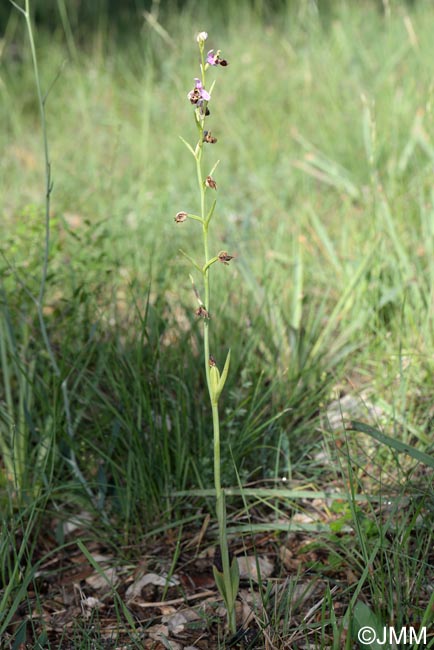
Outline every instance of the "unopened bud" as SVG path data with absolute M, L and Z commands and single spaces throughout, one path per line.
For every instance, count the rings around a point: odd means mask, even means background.
M 208 188 L 216 190 L 217 189 L 217 185 L 215 180 L 210 176 L 207 176 L 205 180 L 205 184 Z
M 209 377 L 210 381 L 210 394 L 212 402 L 215 404 L 218 402 L 219 392 L 220 373 L 214 361 L 214 365 L 211 364 Z
M 217 404 L 221 393 L 225 384 L 227 377 L 229 369 L 230 361 L 230 351 L 229 351 L 226 359 L 222 374 L 220 376 L 220 372 L 216 364 L 214 357 L 210 354 L 209 361 L 210 368 L 209 371 L 209 380 L 210 394 L 213 404 Z
M 196 309 L 195 314 L 196 316 L 206 318 L 204 319 L 208 319 L 210 318 L 209 313 L 202 304 Z
M 176 223 L 180 223 L 185 222 L 188 216 L 188 213 L 181 211 L 176 214 L 175 219 L 174 219 Z

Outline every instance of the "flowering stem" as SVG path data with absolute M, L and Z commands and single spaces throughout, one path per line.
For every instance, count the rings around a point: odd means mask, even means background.
M 200 192 L 201 213 L 204 251 L 205 264 L 202 272 L 203 276 L 205 296 L 204 303 L 205 308 L 209 313 L 209 299 L 210 295 L 209 286 L 209 267 L 205 268 L 209 260 L 208 225 L 206 219 L 205 187 L 203 178 L 202 167 L 203 141 L 203 120 L 200 124 L 200 138 L 196 160 L 197 175 Z M 210 355 L 209 348 L 209 332 L 208 319 L 204 319 L 204 359 L 208 390 L 210 391 L 209 366 L 208 360 Z
M 213 431 L 214 433 L 214 479 L 216 494 L 216 499 L 219 500 L 222 495 L 221 478 L 220 455 L 220 432 L 219 419 L 218 404 L 212 404 Z M 222 551 L 222 557 L 223 555 L 223 549 Z M 217 510 L 218 513 L 218 507 Z
M 230 358 L 230 350 L 221 375 L 214 358 L 210 354 L 209 327 L 210 295 L 210 267 L 219 260 L 225 264 L 233 258 L 225 252 L 211 258 L 209 252 L 209 225 L 217 202 L 213 201 L 207 213 L 206 204 L 206 192 L 208 188 L 216 191 L 217 185 L 211 175 L 217 167 L 218 161 L 213 167 L 210 174 L 205 177 L 203 170 L 203 157 L 204 143 L 215 143 L 216 139 L 205 128 L 206 117 L 209 113 L 207 106 L 211 96 L 213 84 L 208 92 L 206 88 L 206 71 L 209 65 L 216 65 L 209 62 L 209 55 L 206 63 L 204 53 L 204 43 L 208 35 L 203 31 L 198 38 L 201 61 L 200 68 L 201 79 L 195 79 L 195 87 L 188 96 L 192 104 L 195 104 L 195 120 L 199 139 L 195 149 L 183 140 L 190 152 L 194 155 L 200 195 L 200 216 L 179 212 L 174 220 L 181 224 L 188 216 L 202 223 L 202 232 L 204 256 L 204 262 L 201 267 L 188 254 L 183 253 L 196 269 L 200 271 L 203 279 L 204 297 L 203 304 L 197 291 L 195 290 L 199 303 L 197 314 L 203 316 L 204 330 L 204 359 L 207 384 L 212 410 L 214 466 L 214 479 L 216 499 L 216 512 L 219 534 L 219 542 L 221 557 L 221 566 L 214 566 L 214 574 L 217 586 L 223 597 L 226 606 L 229 626 L 231 633 L 236 634 L 235 601 L 237 596 L 239 579 L 237 559 L 230 562 L 226 526 L 226 514 L 225 493 L 221 483 L 221 464 L 220 429 L 218 401 L 228 374 Z
M 204 359 L 208 390 L 212 406 L 214 465 L 214 481 L 216 497 L 216 510 L 219 532 L 219 543 L 222 562 L 223 575 L 227 578 L 228 589 L 230 584 L 230 567 L 228 546 L 226 532 L 226 514 L 225 495 L 221 483 L 220 419 L 219 418 L 218 403 L 214 402 L 210 379 L 210 367 L 209 320 L 204 318 Z M 196 159 L 197 175 L 200 193 L 200 197 L 204 254 L 204 265 L 202 270 L 204 286 L 204 301 L 205 309 L 210 312 L 210 282 L 209 273 L 210 267 L 218 258 L 210 259 L 209 250 L 208 228 L 213 209 L 206 215 L 206 201 L 205 197 L 206 189 L 202 168 L 203 143 L 204 135 L 204 117 L 199 122 L 199 133 L 200 137 Z M 234 635 L 236 631 L 235 607 L 227 607 L 229 628 Z M 204 63 L 202 50 L 202 82 L 204 86 Z M 234 596 L 228 594 L 227 604 L 234 600 Z
M 202 167 L 205 116 L 206 112 L 206 102 L 202 109 L 202 116 L 197 120 L 199 135 L 198 152 L 196 158 L 197 175 L 198 179 L 200 194 L 201 215 L 203 222 L 204 265 L 203 276 L 205 296 L 205 308 L 209 314 L 210 304 L 210 297 L 209 268 L 207 266 L 209 259 L 208 224 L 207 222 L 205 192 L 206 192 Z M 210 374 L 209 363 L 210 352 L 209 343 L 209 326 L 208 319 L 204 319 L 204 359 L 208 390 L 211 398 Z M 201 60 L 201 78 L 202 86 L 205 87 L 205 71 L 204 42 L 199 45 Z

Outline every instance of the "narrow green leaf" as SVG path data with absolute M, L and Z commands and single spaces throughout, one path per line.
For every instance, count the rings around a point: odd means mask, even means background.
M 384 434 L 378 430 L 362 422 L 352 421 L 346 428 L 346 430 L 359 431 L 357 432 L 365 433 L 375 439 L 379 442 L 388 446 L 400 453 L 406 453 L 416 460 L 434 469 L 434 457 L 420 451 L 409 445 Z
M 383 627 L 380 622 L 372 611 L 365 603 L 358 601 L 355 606 L 353 611 L 352 624 L 354 636 L 357 641 L 358 645 L 361 649 L 374 650 L 379 650 L 385 646 L 377 640 L 382 640 L 384 633 Z
M 230 571 L 232 590 L 233 601 L 232 606 L 235 601 L 238 593 L 240 577 L 239 571 L 239 567 L 238 562 L 236 557 L 234 557 L 231 564 Z
M 213 565 L 213 573 L 216 585 L 219 592 L 223 598 L 225 603 L 226 607 L 228 606 L 227 599 L 224 577 L 223 573 L 221 572 Z
M 331 262 L 340 275 L 342 272 L 342 266 L 334 244 L 328 234 L 320 219 L 312 206 L 309 206 L 310 219 L 318 237 Z
M 299 241 L 297 237 L 294 247 L 294 257 L 293 290 L 291 317 L 291 326 L 295 331 L 299 331 L 301 323 L 303 294 L 303 265 L 302 250 Z
M 23 16 L 27 18 L 27 14 L 25 10 L 17 4 L 14 0 L 10 0 L 11 3 L 19 12 L 23 14 Z
M 228 374 L 230 362 L 230 356 L 231 352 L 229 349 L 226 359 L 222 374 L 219 380 L 217 390 L 217 400 L 218 400 L 225 384 Z
M 209 176 L 212 176 L 213 174 L 220 162 L 220 160 L 217 160 L 217 161 L 213 166 L 210 172 L 209 171 Z
M 203 220 L 200 216 L 189 213 L 188 214 L 188 218 L 191 219 L 201 222 L 203 225 L 204 221 Z
M 298 489 L 268 488 L 225 488 L 225 494 L 228 496 L 248 496 L 256 498 L 273 499 L 289 499 L 293 501 L 308 499 L 314 500 L 318 499 L 337 500 L 339 501 L 348 499 L 348 494 L 342 491 L 326 490 L 322 491 Z M 382 495 L 375 495 L 355 494 L 351 495 L 351 499 L 364 503 L 378 503 L 385 500 L 390 501 L 396 501 L 399 499 L 396 495 L 383 493 Z M 215 489 L 196 489 L 177 491 L 172 492 L 173 496 L 186 497 L 194 497 L 198 496 L 202 497 L 215 496 Z
M 206 221 L 205 219 L 205 224 L 208 225 L 213 215 L 215 209 L 216 203 L 217 202 L 215 198 L 210 209 L 207 216 Z
M 190 144 L 181 136 L 179 136 L 180 140 L 184 143 L 187 148 L 192 154 L 196 159 L 196 154 L 194 150 Z
M 361 280 L 375 253 L 378 240 L 373 242 L 371 250 L 362 261 L 357 269 L 353 274 L 345 290 L 328 318 L 327 323 L 319 335 L 315 344 L 312 348 L 310 354 L 311 358 L 315 358 L 323 345 L 327 343 L 327 339 L 331 336 L 337 324 L 342 318 L 352 307 L 354 300 L 354 289 Z
M 116 601 L 120 607 L 127 621 L 133 630 L 135 630 L 136 626 L 133 618 L 130 612 L 118 595 L 114 586 L 101 565 L 97 562 L 81 539 L 77 539 L 77 544 L 82 553 L 83 553 L 90 564 L 95 570 L 101 578 L 105 580 Z
M 188 260 L 189 260 L 192 265 L 201 273 L 202 273 L 202 270 L 198 263 L 189 255 L 184 251 L 181 249 L 179 249 L 179 252 Z

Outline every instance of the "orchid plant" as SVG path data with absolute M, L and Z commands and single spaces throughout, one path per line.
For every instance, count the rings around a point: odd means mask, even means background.
M 199 214 L 181 211 L 176 214 L 175 222 L 179 224 L 191 219 L 201 224 L 204 256 L 201 264 L 182 250 L 180 251 L 189 261 L 200 275 L 203 289 L 203 301 L 191 274 L 190 277 L 198 304 L 195 315 L 203 321 L 204 360 L 207 386 L 211 405 L 214 442 L 214 477 L 220 553 L 216 555 L 213 568 L 215 580 L 226 607 L 229 627 L 232 633 L 236 633 L 235 605 L 239 584 L 239 572 L 236 558 L 230 559 L 226 528 L 226 514 L 225 493 L 221 483 L 219 400 L 228 375 L 230 359 L 230 349 L 221 374 L 210 347 L 210 324 L 211 320 L 210 301 L 210 283 L 209 279 L 211 268 L 216 263 L 227 265 L 234 257 L 225 251 L 221 251 L 216 255 L 210 256 L 209 229 L 216 208 L 216 198 L 210 199 L 209 195 L 217 191 L 217 184 L 213 176 L 219 162 L 218 160 L 206 174 L 205 170 L 204 152 L 207 147 L 216 143 L 217 139 L 206 127 L 210 112 L 209 106 L 213 92 L 215 80 L 207 91 L 207 73 L 210 67 L 226 67 L 229 63 L 222 58 L 220 50 L 209 50 L 205 55 L 205 46 L 208 36 L 207 32 L 200 32 L 197 37 L 200 56 L 200 77 L 194 78 L 194 88 L 186 95 L 194 109 L 193 113 L 198 135 L 198 141 L 194 147 L 181 138 L 195 161 L 200 200 L 200 209 Z

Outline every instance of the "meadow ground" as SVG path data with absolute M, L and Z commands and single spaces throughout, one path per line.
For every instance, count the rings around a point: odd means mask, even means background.
M 434 307 L 434 49 L 432 37 L 434 10 L 430 2 L 275 3 L 195 3 L 138 14 L 125 34 L 103 10 L 92 30 L 76 24 L 61 0 L 50 32 L 41 25 L 34 31 L 51 166 L 50 245 L 46 248 L 44 147 L 33 65 L 23 15 L 13 10 L 0 43 L 0 215 L 0 452 L 0 646 L 7 648 L 346 648 L 385 647 L 374 640 L 361 645 L 358 631 L 369 625 L 381 639 L 384 627 L 426 634 L 426 645 L 412 637 L 404 647 L 434 647 L 433 543 Z M 231 370 L 222 400 L 222 480 L 226 484 L 231 551 L 244 563 L 238 609 L 239 639 L 228 639 L 211 569 L 216 541 L 213 495 L 212 426 L 201 357 L 202 329 L 182 248 L 194 257 L 200 248 L 193 222 L 173 223 L 178 210 L 199 210 L 194 164 L 179 136 L 194 144 L 195 127 L 187 95 L 197 68 L 196 32 L 207 29 L 211 48 L 221 48 L 230 65 L 219 73 L 213 95 L 212 128 L 219 141 L 206 151 L 210 166 L 220 158 L 212 247 L 236 255 L 229 266 L 219 265 L 212 277 L 212 347 L 220 364 L 231 347 Z M 46 282 L 40 291 L 46 251 Z

